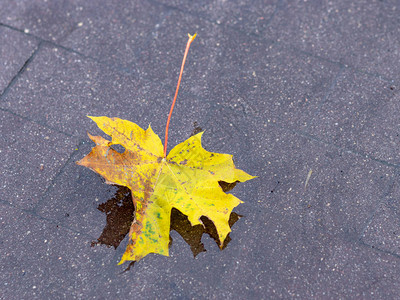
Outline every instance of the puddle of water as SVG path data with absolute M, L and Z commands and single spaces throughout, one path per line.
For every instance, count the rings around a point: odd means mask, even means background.
M 193 127 L 194 127 L 192 134 L 190 135 L 193 136 L 203 131 L 203 130 L 199 125 L 198 127 L 198 123 L 196 121 L 193 123 Z
M 99 244 L 117 248 L 121 242 L 129 232 L 130 227 L 133 221 L 134 209 L 130 191 L 127 187 L 119 186 L 115 196 L 104 203 L 101 204 L 96 208 L 106 215 L 106 225 L 97 241 L 92 241 L 92 247 Z M 219 240 L 215 224 L 206 217 L 201 217 L 204 227 L 200 225 L 192 226 L 187 217 L 174 207 L 171 212 L 171 230 L 175 230 L 184 240 L 189 246 L 195 258 L 200 253 L 206 251 L 201 240 L 203 234 L 208 234 L 219 246 Z M 237 183 L 218 182 L 225 192 L 230 191 Z M 236 221 L 243 217 L 233 212 L 230 214 L 229 224 L 231 228 Z M 228 235 L 224 242 L 222 249 L 226 247 L 232 239 Z M 132 262 L 125 271 L 129 270 L 133 266 Z M 172 244 L 172 239 L 170 236 L 170 247 Z
M 119 186 L 115 196 L 104 203 L 98 205 L 97 209 L 106 214 L 106 225 L 96 242 L 92 242 L 92 247 L 96 244 L 103 244 L 108 246 L 112 246 L 116 249 L 129 231 L 131 225 L 134 219 L 134 206 L 131 197 L 131 193 L 128 187 Z

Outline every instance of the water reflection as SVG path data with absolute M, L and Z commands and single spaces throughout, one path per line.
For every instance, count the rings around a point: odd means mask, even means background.
M 131 198 L 131 193 L 128 187 L 118 186 L 118 189 L 114 197 L 110 199 L 104 203 L 98 205 L 97 209 L 106 214 L 106 225 L 103 230 L 100 236 L 97 240 L 97 242 L 92 242 L 92 247 L 96 244 L 102 244 L 116 248 L 118 247 L 120 243 L 125 237 L 129 230 L 134 218 L 133 215 L 134 211 L 134 207 Z
M 117 248 L 121 242 L 129 232 L 130 226 L 133 221 L 134 207 L 132 202 L 130 190 L 126 187 L 118 186 L 118 189 L 114 197 L 99 205 L 97 209 L 106 214 L 106 225 L 97 241 L 92 242 L 92 246 L 99 244 L 103 244 L 111 247 Z M 211 220 L 205 217 L 201 217 L 204 227 L 201 225 L 191 226 L 187 216 L 183 214 L 178 210 L 173 208 L 171 214 L 171 230 L 175 230 L 189 245 L 192 252 L 195 258 L 200 253 L 206 251 L 201 240 L 203 234 L 205 233 L 212 237 L 219 246 L 219 240 L 216 228 Z M 222 189 L 226 192 L 232 190 L 236 183 L 219 182 Z M 229 222 L 230 228 L 241 216 L 233 212 L 230 216 Z M 231 240 L 228 234 L 224 242 L 222 249 L 226 247 Z M 172 239 L 170 236 L 170 247 L 172 244 Z M 127 270 L 131 267 L 131 263 Z

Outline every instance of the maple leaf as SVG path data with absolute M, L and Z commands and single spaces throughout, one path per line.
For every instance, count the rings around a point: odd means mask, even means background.
M 242 182 L 255 178 L 240 169 L 236 169 L 232 160 L 232 155 L 208 152 L 201 146 L 201 137 L 203 133 L 198 133 L 172 149 L 165 159 L 163 152 L 163 146 L 161 140 L 150 127 L 145 131 L 135 123 L 117 118 L 99 117 L 90 117 L 97 124 L 99 128 L 111 137 L 111 141 L 99 136 L 89 136 L 96 145 L 89 154 L 77 163 L 93 170 L 106 179 L 107 183 L 120 185 L 128 187 L 131 191 L 135 209 L 135 218 L 129 233 L 130 241 L 120 263 L 130 260 L 137 261 L 150 253 L 156 253 L 168 256 L 168 251 L 171 211 L 173 206 L 187 216 L 192 226 L 202 224 L 200 217 L 205 216 L 213 222 L 217 230 L 221 247 L 230 230 L 228 222 L 233 208 L 242 202 L 231 194 L 224 193 L 218 182 L 222 181 L 232 183 L 237 181 Z M 111 146 L 119 144 L 126 149 L 122 154 L 115 150 Z
M 232 155 L 208 152 L 201 145 L 202 132 L 195 135 L 174 147 L 167 156 L 167 147 L 169 123 L 178 92 L 184 65 L 189 48 L 196 35 L 189 35 L 175 94 L 167 122 L 164 148 L 160 139 L 153 131 L 150 126 L 145 131 L 135 123 L 117 118 L 99 117 L 90 117 L 102 131 L 111 137 L 111 141 L 99 136 L 88 135 L 96 145 L 89 154 L 77 163 L 93 170 L 105 178 L 107 183 L 120 185 L 128 187 L 131 191 L 133 203 L 135 208 L 134 217 L 129 233 L 129 242 L 126 250 L 121 259 L 120 264 L 126 261 L 137 261 L 150 253 L 156 253 L 169 256 L 169 237 L 171 213 L 173 207 L 187 216 L 192 226 L 202 224 L 201 217 L 205 216 L 214 223 L 221 249 L 230 230 L 229 219 L 232 211 L 241 201 L 231 194 L 226 194 L 221 187 L 219 182 L 233 183 L 246 181 L 255 177 L 235 167 L 232 159 Z M 113 149 L 113 145 L 121 145 L 124 149 L 123 154 Z

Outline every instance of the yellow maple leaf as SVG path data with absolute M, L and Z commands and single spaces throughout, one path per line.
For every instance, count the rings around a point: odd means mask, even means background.
M 127 261 L 137 261 L 150 253 L 156 253 L 169 256 L 168 250 L 170 226 L 170 216 L 173 206 L 187 216 L 192 226 L 202 223 L 200 217 L 205 216 L 213 222 L 217 230 L 221 248 L 226 237 L 231 230 L 228 223 L 231 212 L 241 201 L 231 194 L 224 193 L 218 182 L 222 181 L 232 183 L 237 181 L 242 182 L 255 178 L 241 170 L 236 169 L 232 160 L 232 155 L 208 152 L 201 146 L 201 137 L 203 133 L 198 133 L 172 149 L 165 159 L 163 152 L 163 146 L 160 139 L 150 127 L 145 131 L 135 123 L 117 118 L 99 117 L 90 117 L 105 133 L 111 136 L 111 141 L 98 136 L 89 136 L 96 145 L 89 154 L 77 163 L 93 170 L 105 178 L 108 183 L 126 186 L 131 190 L 135 209 L 135 219 L 131 226 L 129 234 L 130 241 L 120 263 Z M 121 154 L 110 146 L 118 144 L 126 149 Z
M 96 145 L 89 154 L 77 163 L 93 170 L 105 178 L 107 183 L 125 186 L 131 190 L 133 203 L 135 208 L 134 219 L 129 232 L 129 243 L 120 263 L 127 261 L 137 261 L 150 253 L 156 253 L 168 256 L 168 251 L 171 212 L 174 207 L 187 216 L 192 226 L 202 224 L 200 217 L 204 216 L 213 222 L 216 228 L 221 249 L 230 230 L 228 221 L 233 208 L 242 202 L 233 195 L 225 193 L 218 182 L 234 183 L 246 181 L 255 177 L 235 168 L 231 155 L 209 152 L 202 148 L 201 141 L 202 133 L 195 135 L 173 148 L 167 157 L 168 130 L 172 112 L 176 101 L 186 59 L 190 45 L 197 36 L 189 34 L 175 94 L 167 121 L 164 148 L 160 139 L 150 127 L 145 131 L 135 123 L 117 118 L 99 117 L 90 117 L 102 131 L 111 136 L 111 141 L 98 136 L 89 136 Z M 112 148 L 113 144 L 124 146 L 124 152 L 120 153 Z

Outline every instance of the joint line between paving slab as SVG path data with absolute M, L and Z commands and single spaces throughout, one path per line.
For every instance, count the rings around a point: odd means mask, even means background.
M 0 203 L 1 203 L 8 206 L 20 211 L 28 214 L 40 220 L 46 221 L 59 227 L 64 228 L 76 234 L 88 237 L 88 238 L 96 240 L 96 238 L 84 232 L 82 232 L 78 231 L 55 220 L 48 218 L 42 216 L 31 210 L 22 208 L 12 204 L 4 200 L 0 199 Z
M 400 169 L 396 169 L 392 179 L 389 185 L 387 190 L 383 194 L 382 199 L 377 205 L 377 206 L 371 215 L 368 219 L 364 227 L 361 231 L 359 236 L 359 240 L 362 241 L 364 235 L 369 227 L 373 221 L 382 204 L 387 201 L 388 201 L 388 197 L 391 193 L 398 178 L 400 174 Z
M 280 44 L 287 50 L 291 49 L 298 53 L 342 67 L 343 66 L 354 71 L 354 72 L 371 76 L 387 82 L 393 83 L 397 82 L 393 79 L 385 76 L 379 73 L 373 72 L 369 72 L 351 65 L 345 64 L 341 62 L 332 60 L 298 48 L 288 43 L 282 42 L 281 41 L 268 38 L 264 38 L 254 33 L 247 33 L 233 26 L 223 25 L 209 18 L 203 16 L 199 14 L 198 18 L 214 24 L 223 27 L 257 38 L 259 42 L 272 44 Z M 95 62 L 106 66 L 113 70 L 129 74 L 130 75 L 134 75 L 134 73 L 118 65 L 105 63 L 91 56 L 82 53 L 76 50 L 61 45 L 55 42 L 48 40 L 46 40 L 30 33 L 26 33 L 25 31 L 3 23 L 0 23 L 0 25 L 15 31 L 17 31 L 40 41 L 76 54 L 86 59 L 89 59 Z M 147 1 L 153 5 L 162 6 L 170 10 L 175 10 L 193 16 L 192 13 L 175 6 L 170 5 L 152 0 Z M 279 2 L 268 23 L 272 21 L 273 17 L 283 6 L 282 1 Z M 140 58 L 140 54 L 136 57 Z M 166 18 L 166 16 L 160 19 Z
M 37 39 L 38 41 L 42 41 L 42 38 L 36 36 L 30 33 L 26 32 L 25 31 L 15 27 L 11 26 L 7 24 L 3 23 L 0 22 L 0 26 L 2 26 L 11 30 L 19 32 L 27 36 Z
M 70 53 L 76 54 L 86 60 L 89 60 L 106 67 L 107 68 L 113 71 L 116 71 L 124 74 L 125 75 L 131 75 L 129 76 L 135 75 L 134 73 L 128 70 L 120 65 L 116 64 L 112 64 L 106 63 L 98 59 L 88 55 L 84 54 L 83 53 L 73 49 L 48 40 L 43 40 L 43 43 L 52 47 L 58 48 Z
M 329 97 L 334 90 L 340 77 L 343 75 L 344 71 L 347 68 L 343 65 L 341 65 L 339 70 L 335 76 L 333 78 L 323 98 L 318 104 L 314 112 L 314 116 L 318 115 L 320 112 L 323 105 L 326 104 L 329 98 Z
M 277 127 L 285 131 L 288 131 L 292 133 L 303 137 L 309 140 L 315 141 L 322 144 L 333 147 L 340 151 L 350 153 L 376 162 L 389 167 L 400 168 L 400 164 L 391 163 L 385 160 L 379 159 L 371 155 L 362 152 L 357 150 L 345 148 L 317 137 L 313 135 L 301 130 L 297 130 L 290 128 L 286 126 L 283 126 L 276 122 L 265 122 L 265 118 L 260 117 L 257 113 L 253 113 L 253 116 L 260 119 L 261 123 Z
M 119 72 L 129 76 L 135 75 L 136 74 L 128 70 L 120 65 L 116 64 L 110 64 L 93 57 L 73 49 L 48 40 L 42 40 L 45 46 L 46 45 L 56 48 L 61 49 L 69 53 L 72 53 L 77 55 L 81 57 L 85 60 L 89 60 L 94 62 L 107 68 L 113 71 Z
M 373 72 L 369 72 L 362 69 L 339 61 L 335 61 L 324 57 L 298 48 L 288 43 L 280 41 L 276 41 L 277 44 L 282 45 L 284 49 L 288 50 L 292 50 L 293 52 L 302 54 L 316 59 L 322 61 L 327 62 L 331 64 L 336 65 L 342 68 L 343 67 L 353 71 L 353 72 L 366 75 L 391 83 L 395 83 L 397 81 L 392 78 L 387 77 L 379 73 Z
M 394 80 L 388 79 L 381 75 L 376 73 L 372 73 L 364 72 L 353 67 L 345 65 L 339 62 L 332 61 L 323 57 L 317 56 L 313 54 L 296 48 L 291 46 L 291 45 L 276 41 L 272 41 L 275 43 L 281 44 L 285 47 L 289 47 L 298 52 L 308 56 L 334 64 L 339 65 L 341 69 L 340 70 L 332 82 L 330 87 L 325 97 L 323 102 L 325 102 L 331 91 L 332 87 L 334 87 L 338 79 L 345 68 L 348 68 L 358 72 L 378 77 L 383 80 L 394 82 Z M 361 152 L 349 149 L 345 149 L 325 141 L 318 139 L 318 138 L 303 132 L 299 132 L 295 130 L 290 130 L 293 132 L 309 139 L 315 140 L 321 142 L 325 144 L 334 146 L 339 149 L 343 151 L 347 151 L 360 156 L 370 159 L 388 166 L 395 167 L 399 167 L 400 165 L 390 163 L 384 160 L 377 159 L 371 156 Z M 100 64 L 107 65 L 97 60 L 92 57 L 85 55 L 73 49 L 63 46 L 51 41 L 44 40 L 35 36 L 31 34 L 28 34 L 21 30 L 5 24 L 1 23 L 0 24 L 1 25 L 11 29 L 15 30 L 36 38 L 43 42 L 51 45 L 65 50 L 65 51 L 74 53 L 81 56 L 86 59 L 90 59 Z M 177 10 L 182 12 L 186 14 L 191 14 L 177 7 L 171 6 L 155 1 L 149 0 L 149 2 L 164 6 L 170 9 Z M 40 125 L 45 126 L 53 130 L 55 130 L 63 134 L 70 135 L 41 123 L 27 118 L 27 119 Z M 230 26 L 225 26 L 217 23 L 217 25 L 230 28 L 231 29 L 242 33 L 242 31 Z M 207 21 L 211 22 L 216 23 L 205 18 L 201 16 L 199 18 L 205 19 Z M 251 35 L 259 38 L 255 33 Z M 286 127 L 282 127 L 278 125 L 280 128 L 287 129 Z M 263 39 L 261 42 L 265 42 Z
M 78 55 L 85 59 L 89 59 L 94 61 L 98 63 L 102 63 L 101 62 L 90 56 L 84 54 L 78 51 L 73 49 L 59 44 L 52 41 L 47 40 L 43 40 L 44 43 L 52 47 L 54 47 L 62 49 L 68 52 L 70 52 Z
M 282 42 L 278 40 L 262 37 L 258 34 L 252 32 L 249 34 L 233 26 L 225 25 L 219 23 L 209 18 L 205 17 L 201 14 L 199 14 L 198 18 L 222 27 L 227 28 L 248 36 L 252 36 L 262 43 L 276 43 L 281 45 L 288 50 L 291 49 L 297 52 L 322 61 L 341 66 L 345 66 L 347 68 L 359 73 L 375 77 L 381 80 L 393 83 L 397 82 L 393 79 L 385 76 L 379 73 L 369 72 L 351 65 L 345 64 L 341 62 L 335 61 L 329 59 L 304 50 L 302 50 L 288 43 Z M 132 72 L 114 64 L 111 65 L 100 61 L 90 56 L 84 54 L 78 51 L 61 45 L 49 40 L 46 40 L 17 28 L 0 22 L 0 26 L 2 26 L 22 33 L 26 35 L 50 44 L 81 56 L 87 59 L 89 59 L 106 66 L 114 70 L 134 75 Z M 154 0 L 146 0 L 154 6 L 162 6 L 170 10 L 174 10 L 179 11 L 185 14 L 193 16 L 191 12 L 182 9 L 178 7 L 158 2 Z M 279 1 L 275 10 L 267 24 L 269 24 L 272 20 L 274 15 L 284 6 L 283 1 Z
M 260 121 L 259 124 L 264 124 L 274 126 L 287 132 L 290 132 L 297 135 L 305 138 L 308 140 L 317 142 L 324 145 L 332 147 L 342 152 L 346 152 L 378 163 L 380 164 L 400 170 L 400 164 L 392 163 L 382 159 L 379 159 L 373 156 L 358 150 L 346 148 L 342 147 L 301 130 L 297 130 L 286 126 L 280 125 L 280 123 L 274 122 L 265 122 L 265 118 L 260 116 L 257 111 L 253 109 L 249 105 L 248 111 L 245 115 L 245 117 L 258 119 Z M 212 102 L 210 105 L 210 109 L 205 118 L 205 124 L 211 119 L 212 115 L 215 111 L 219 109 L 219 105 Z M 335 80 L 333 80 L 331 85 L 334 86 L 335 84 Z M 340 72 L 335 76 L 339 79 Z
M 47 40 L 33 34 L 25 32 L 25 31 L 15 27 L 5 24 L 0 22 L 0 26 L 6 27 L 7 28 L 11 30 L 19 32 L 25 35 L 35 39 L 39 41 L 39 43 L 44 43 L 49 44 L 56 47 L 61 48 L 67 51 L 72 52 L 85 58 L 95 60 L 95 59 L 89 56 L 83 54 L 78 51 L 75 50 L 67 47 L 65 47 L 50 40 Z
M 378 163 L 386 166 L 391 167 L 398 169 L 400 168 L 400 164 L 396 163 L 392 163 L 385 160 L 374 157 L 373 155 L 367 154 L 361 151 L 353 149 L 342 147 L 313 135 L 305 131 L 294 129 L 287 126 L 279 125 L 281 124 L 274 121 L 270 122 L 266 122 L 264 117 L 260 116 L 257 111 L 256 111 L 250 107 L 245 115 L 246 117 L 260 120 L 259 124 L 262 124 L 274 126 L 283 130 L 303 137 L 309 140 L 317 142 L 334 148 L 342 152 L 346 152 Z M 206 118 L 211 118 L 211 112 L 212 112 L 218 109 L 218 104 L 214 103 L 211 103 L 210 112 Z M 334 88 L 337 79 L 334 79 L 331 84 Z M 338 79 L 341 73 L 340 74 L 340 70 L 336 76 Z
M 199 13 L 196 17 L 219 26 L 225 28 L 236 31 L 247 36 L 251 36 L 257 39 L 261 43 L 265 44 L 266 42 L 270 46 L 271 43 L 275 43 L 283 46 L 287 50 L 293 49 L 292 51 L 314 58 L 318 60 L 326 62 L 353 70 L 354 72 L 363 74 L 375 77 L 381 80 L 386 81 L 392 83 L 397 82 L 393 79 L 385 76 L 379 73 L 373 72 L 369 72 L 362 69 L 339 61 L 335 61 L 330 59 L 298 48 L 294 46 L 289 43 L 284 42 L 270 38 L 263 37 L 258 34 L 251 32 L 246 32 L 234 26 L 226 25 L 219 23 L 214 20 L 204 16 L 203 14 Z M 154 5 L 160 5 L 168 9 L 176 10 L 185 14 L 193 16 L 193 13 L 175 6 L 173 6 L 163 3 L 158 2 L 155 0 L 147 0 Z M 284 7 L 283 2 L 279 0 L 279 3 L 275 9 L 267 23 L 267 27 L 268 26 L 277 12 Z
M 34 123 L 40 126 L 50 130 L 64 135 L 68 137 L 73 137 L 73 135 L 50 126 L 46 123 L 41 122 L 19 114 L 11 110 L 4 108 L 0 107 L 0 111 L 6 112 L 11 114 L 26 121 Z
M 389 167 L 399 168 L 400 164 L 391 163 L 385 160 L 379 159 L 371 155 L 363 153 L 363 152 L 357 150 L 345 148 L 342 147 L 319 138 L 306 132 L 302 131 L 300 131 L 285 127 L 275 123 L 275 125 L 282 129 L 287 130 L 289 130 L 296 134 L 300 135 L 310 140 L 313 140 L 326 145 L 331 146 L 343 152 L 347 152 L 376 162 Z
M 275 44 L 282 45 L 283 49 L 294 51 L 292 52 L 302 54 L 304 55 L 315 59 L 335 65 L 340 67 L 344 67 L 356 73 L 358 73 L 366 75 L 380 79 L 380 80 L 392 83 L 397 82 L 393 79 L 387 77 L 379 73 L 373 72 L 369 72 L 362 69 L 339 61 L 335 61 L 325 57 L 306 51 L 298 48 L 288 43 L 276 40 L 273 40 L 277 43 Z
M 283 0 L 279 0 L 273 12 L 268 20 L 267 22 L 266 20 L 266 24 L 265 28 L 267 28 L 275 17 L 278 12 L 284 7 L 284 3 Z
M 298 48 L 288 43 L 286 43 L 281 41 L 277 41 L 277 45 L 278 44 L 282 45 L 285 49 L 291 49 L 293 52 L 302 54 L 316 59 L 322 61 L 327 62 L 331 64 L 336 65 L 340 67 L 344 67 L 356 73 L 362 74 L 377 78 L 383 81 L 385 81 L 391 83 L 397 82 L 393 79 L 387 77 L 379 73 L 373 72 L 369 72 L 362 69 L 339 61 L 335 61 L 330 59 Z
M 331 82 L 325 95 L 320 103 L 319 107 L 318 105 L 318 110 L 320 109 L 321 105 L 322 105 L 327 102 L 328 99 L 330 95 L 333 91 L 336 86 L 339 79 L 342 75 L 343 74 L 346 67 L 343 65 L 341 65 L 339 70 Z
M 148 47 L 155 34 L 159 31 L 160 28 L 162 28 L 162 25 L 172 13 L 172 10 L 169 6 L 168 9 L 165 15 L 160 14 L 160 15 L 155 24 L 153 28 L 147 32 L 149 34 L 148 35 L 144 42 L 142 46 L 138 48 L 138 50 L 134 52 L 135 57 L 137 61 L 139 61 L 142 55 L 143 51 L 146 51 L 144 50 L 149 48 Z M 156 6 L 153 1 L 149 0 L 148 1 L 151 5 Z
M 389 250 L 387 250 L 383 249 L 378 246 L 371 245 L 367 243 L 360 239 L 359 238 L 359 243 L 363 246 L 367 247 L 376 251 L 379 252 L 389 255 L 390 255 L 398 259 L 400 259 L 400 255 Z
M 350 66 L 346 65 L 347 68 L 353 70 L 353 72 L 357 73 L 362 74 L 376 78 L 382 81 L 384 81 L 390 83 L 396 83 L 396 80 L 391 78 L 389 78 L 379 73 L 375 73 L 366 71 L 362 69 L 352 66 Z
M 25 31 L 3 23 L 0 23 L 0 26 L 6 27 L 7 28 L 21 33 L 25 35 L 35 39 L 44 44 L 50 45 L 50 46 L 62 49 L 68 52 L 70 52 L 80 56 L 85 59 L 90 60 L 91 60 L 97 63 L 105 66 L 112 70 L 125 73 L 126 74 L 133 75 L 134 73 L 129 71 L 122 67 L 114 64 L 108 64 L 88 55 L 86 55 L 78 51 L 71 48 L 66 47 L 55 42 L 50 40 L 47 40 L 37 36 L 30 33 L 26 33 Z M 0 98 L 1 100 L 1 95 Z
M 81 140 L 76 147 L 70 154 L 68 158 L 51 180 L 49 185 L 40 198 L 36 204 L 32 209 L 32 212 L 37 213 L 36 211 L 37 209 L 44 200 L 48 194 L 48 193 L 52 191 L 56 184 L 57 179 L 62 175 L 65 169 L 70 163 L 77 154 L 80 147 L 81 147 L 85 141 Z
M 237 27 L 229 25 L 224 25 L 204 15 L 204 13 L 198 13 L 195 17 L 192 12 L 186 10 L 176 6 L 168 5 L 170 4 L 161 3 L 155 0 L 147 0 L 147 2 L 148 2 L 155 6 L 161 6 L 169 10 L 173 11 L 177 11 L 182 13 L 205 21 L 223 28 L 225 28 L 236 31 L 243 34 L 246 34 L 246 36 L 253 36 L 259 38 L 260 38 L 256 33 L 252 32 L 246 32 L 246 33 L 237 28 Z M 267 38 L 263 38 L 262 41 L 266 42 L 264 41 L 274 42 L 274 40 Z M 272 21 L 272 18 L 271 18 L 268 22 Z
M 36 48 L 31 55 L 25 62 L 24 64 L 17 73 L 11 80 L 4 90 L 3 89 L 3 93 L 0 96 L 0 101 L 6 96 L 8 92 L 16 82 L 19 78 L 24 72 L 28 66 L 32 61 L 38 52 L 41 48 L 42 44 L 42 42 L 39 42 Z

